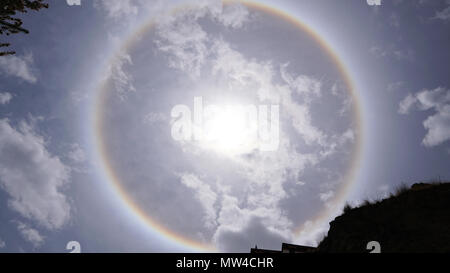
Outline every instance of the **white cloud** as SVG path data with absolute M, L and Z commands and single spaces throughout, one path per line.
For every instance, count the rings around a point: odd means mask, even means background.
M 325 193 L 320 193 L 319 196 L 320 200 L 324 201 L 322 202 L 327 202 L 329 200 L 334 196 L 334 192 L 330 190 L 331 191 L 323 192 Z
M 440 87 L 433 90 L 423 90 L 414 95 L 410 94 L 403 100 L 400 102 L 399 109 L 399 113 L 403 114 L 407 114 L 413 109 L 423 111 L 430 110 L 434 110 L 435 113 L 427 118 L 423 123 L 426 130 L 427 128 L 427 133 L 422 143 L 427 147 L 431 147 L 439 145 L 449 140 L 450 140 L 450 90 Z
M 434 115 L 427 118 L 424 122 L 424 127 L 429 131 L 423 140 L 423 145 L 430 147 L 439 145 L 449 140 L 450 140 L 450 104 L 447 104 L 444 108 Z
M 194 190 L 196 199 L 200 202 L 204 210 L 205 227 L 209 229 L 217 226 L 216 217 L 217 219 L 216 211 L 214 205 L 217 200 L 217 194 L 212 190 L 210 186 L 204 182 L 197 176 L 193 174 L 181 174 L 181 180 L 182 184 L 193 190 Z
M 229 3 L 225 6 L 221 0 L 187 0 L 180 2 L 173 2 L 158 0 L 94 0 L 95 7 L 105 12 L 108 17 L 115 20 L 125 20 L 129 22 L 143 14 L 148 17 L 150 15 L 158 17 L 159 22 L 166 20 L 170 17 L 173 18 L 179 16 L 187 11 L 189 14 L 194 15 L 196 19 L 203 17 L 208 16 L 227 27 L 236 28 L 242 27 L 245 22 L 249 20 L 249 13 L 246 7 L 239 3 Z M 184 9 L 177 9 L 175 14 L 172 13 L 175 9 L 180 7 L 181 4 Z M 170 12 L 172 16 L 165 16 Z
M 308 221 L 304 223 L 296 241 L 297 244 L 313 246 L 317 246 L 327 233 L 330 227 L 328 222 L 322 223 L 320 224 L 316 222 L 312 221 Z
M 4 105 L 9 103 L 11 100 L 13 96 L 8 92 L 0 92 L 0 105 Z
M 318 161 L 317 155 L 311 154 L 302 154 L 296 151 L 296 147 L 290 143 L 290 142 L 285 136 L 281 136 L 281 140 L 279 150 L 275 153 L 264 153 L 254 154 L 252 159 L 242 159 L 238 161 L 245 170 L 245 174 L 256 186 L 250 190 L 258 191 L 254 196 L 249 197 L 255 204 L 257 203 L 266 204 L 267 206 L 276 205 L 282 198 L 286 197 L 286 193 L 283 187 L 283 183 L 289 179 L 297 181 L 300 173 L 308 166 L 315 165 Z M 268 196 L 262 195 L 258 195 L 260 190 L 268 194 Z M 256 196 L 261 197 L 261 199 L 257 201 Z
M 0 72 L 9 76 L 13 76 L 18 77 L 28 82 L 32 83 L 36 83 L 37 79 L 33 72 L 32 66 L 33 64 L 33 58 L 32 54 L 28 54 L 20 57 L 18 56 L 5 56 L 0 59 Z
M 0 238 L 0 249 L 5 248 L 6 247 L 6 243 Z
M 351 142 L 355 141 L 355 137 L 356 139 L 355 132 L 351 129 L 349 129 L 343 133 L 340 139 L 340 143 L 343 144 L 349 141 Z
M 408 94 L 400 103 L 398 112 L 401 114 L 408 114 L 412 108 L 416 105 L 417 101 L 416 97 L 414 95 L 410 94 Z
M 71 208 L 66 196 L 61 191 L 64 186 L 69 182 L 69 168 L 62 163 L 59 158 L 50 154 L 46 148 L 46 144 L 42 136 L 38 135 L 29 124 L 23 121 L 15 128 L 11 126 L 9 120 L 5 119 L 0 119 L 0 184 L 2 189 L 9 195 L 8 206 L 25 218 L 36 221 L 39 225 L 51 230 L 60 228 L 69 221 Z
M 241 251 L 253 244 L 264 242 L 276 238 L 271 245 L 278 244 L 282 241 L 290 241 L 292 234 L 291 232 L 292 224 L 286 217 L 278 206 L 278 204 L 273 202 L 276 198 L 272 198 L 270 193 L 264 191 L 261 188 L 268 185 L 264 183 L 264 185 L 260 185 L 258 192 L 254 190 L 257 185 L 253 184 L 253 189 L 248 199 L 249 205 L 244 207 L 238 198 L 229 194 L 224 194 L 221 199 L 220 210 L 217 220 L 219 225 L 212 239 L 222 251 L 239 250 Z M 259 240 L 259 242 L 254 241 L 250 242 L 247 240 Z
M 39 231 L 28 226 L 28 225 L 21 222 L 17 222 L 17 227 L 21 235 L 24 239 L 32 244 L 35 248 L 40 247 L 43 243 L 45 239 L 39 232 Z

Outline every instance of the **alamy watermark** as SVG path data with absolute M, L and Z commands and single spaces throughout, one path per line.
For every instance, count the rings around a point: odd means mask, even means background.
M 366 247 L 367 250 L 370 250 L 370 253 L 376 253 L 374 254 L 381 253 L 381 244 L 377 241 L 371 241 L 369 242 L 368 243 Z
M 81 0 L 66 0 L 66 3 L 70 6 L 81 6 Z
M 81 253 L 81 244 L 77 241 L 69 241 L 66 246 L 66 250 L 70 250 L 70 253 Z

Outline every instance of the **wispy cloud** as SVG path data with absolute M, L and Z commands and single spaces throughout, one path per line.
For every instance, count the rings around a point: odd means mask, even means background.
M 416 54 L 414 50 L 410 48 L 399 48 L 396 46 L 392 45 L 390 46 L 372 46 L 369 50 L 370 53 L 378 57 L 387 58 L 394 58 L 399 61 L 414 61 L 416 58 Z
M 440 11 L 437 11 L 434 17 L 432 18 L 437 19 L 443 20 L 445 21 L 450 20 L 450 1 L 447 0 L 447 7 Z
M 33 72 L 33 58 L 32 54 L 28 54 L 21 56 L 5 56 L 0 59 L 0 73 L 10 76 L 14 76 L 19 78 L 30 83 L 37 83 L 37 78 Z
M 397 91 L 405 87 L 405 82 L 401 81 L 396 81 L 398 82 L 393 82 L 389 84 L 388 83 L 387 90 L 388 92 L 392 92 Z
M 353 99 L 352 97 L 348 95 L 348 90 L 347 92 L 346 88 L 338 84 L 334 84 L 331 89 L 331 93 L 336 97 L 341 100 L 341 107 L 338 111 L 339 116 L 344 116 L 349 113 L 351 113 L 351 109 L 353 105 Z
M 118 19 L 124 16 L 134 16 L 138 14 L 139 5 L 141 1 L 133 0 L 95 0 L 94 3 L 97 7 L 106 12 L 109 17 L 116 19 Z
M 133 63 L 130 55 L 126 53 L 123 53 L 116 56 L 114 61 L 110 64 L 108 68 L 106 77 L 111 79 L 112 83 L 114 86 L 117 93 L 118 98 L 123 101 L 127 98 L 129 92 L 134 92 L 136 90 L 133 84 L 133 77 L 127 72 L 126 67 L 132 65 Z
M 77 143 L 73 143 L 70 148 L 69 153 L 68 151 L 67 157 L 72 161 L 76 163 L 81 163 L 86 161 L 87 160 L 87 156 L 85 151 L 81 146 L 81 145 Z
M 40 247 L 43 243 L 44 243 L 45 239 L 39 232 L 39 231 L 21 222 L 17 222 L 17 226 L 18 230 L 23 238 L 30 243 L 36 248 Z
M 250 18 L 248 9 L 244 6 L 238 3 L 237 3 L 233 5 L 226 5 L 223 9 L 219 16 L 217 16 L 217 18 L 223 25 L 232 27 L 233 28 L 241 28 L 249 19 Z
M 193 77 L 199 77 L 201 67 L 205 62 L 208 55 L 208 48 L 207 44 L 208 40 L 206 33 L 197 22 L 191 19 L 185 19 L 191 22 L 187 22 L 181 19 L 175 21 L 168 24 L 160 25 L 158 28 L 158 33 L 159 39 L 155 42 L 160 50 L 168 54 L 169 61 L 169 65 L 174 68 L 187 72 Z

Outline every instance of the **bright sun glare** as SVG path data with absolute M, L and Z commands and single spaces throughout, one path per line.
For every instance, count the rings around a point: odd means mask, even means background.
M 253 150 L 258 148 L 256 112 L 254 114 L 251 110 L 244 107 L 232 106 L 227 106 L 225 107 L 211 107 L 205 109 L 205 122 L 203 128 L 204 137 L 199 143 L 201 147 L 230 156 L 251 153 Z
M 171 115 L 174 119 L 172 125 L 172 137 L 176 140 L 193 144 L 205 150 L 217 152 L 225 155 L 232 156 L 252 153 L 254 150 L 265 151 L 277 151 L 279 143 L 279 105 L 253 105 L 249 104 L 245 105 L 208 105 L 204 107 L 202 97 L 194 97 L 194 114 L 187 105 L 177 105 L 171 110 Z

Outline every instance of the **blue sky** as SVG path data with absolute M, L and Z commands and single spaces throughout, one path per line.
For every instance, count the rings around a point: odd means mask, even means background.
M 326 1 L 255 1 L 286 12 L 306 25 L 321 38 L 339 59 L 353 83 L 356 96 L 350 96 L 343 75 L 313 38 L 281 19 L 245 5 L 222 6 L 218 1 L 187 1 L 195 7 L 179 13 L 169 12 L 186 1 L 87 0 L 71 5 L 64 1 L 51 0 L 49 9 L 23 15 L 24 25 L 31 34 L 4 36 L 18 54 L 0 58 L 0 252 L 66 252 L 67 241 L 78 241 L 85 252 L 175 252 L 200 250 L 163 234 L 135 213 L 112 184 L 107 168 L 112 166 L 121 187 L 145 214 L 177 234 L 203 244 L 211 243 L 220 251 L 245 251 L 255 245 L 277 249 L 282 241 L 315 245 L 327 231 L 329 221 L 340 212 L 345 202 L 356 205 L 366 199 L 383 198 L 403 183 L 408 185 L 421 181 L 448 180 L 450 175 L 450 80 L 448 71 L 450 62 L 450 2 L 445 0 L 383 0 L 381 6 L 369 6 L 364 0 Z M 228 153 L 213 145 L 191 142 L 177 143 L 170 138 L 170 107 L 176 104 L 190 105 L 199 94 L 208 102 L 219 103 L 224 100 L 280 104 L 282 129 L 278 153 L 266 154 L 245 149 Z M 350 189 L 342 195 L 338 194 L 352 165 L 351 160 L 358 140 L 363 145 Z M 101 140 L 108 156 L 101 155 L 93 126 L 96 111 L 102 114 Z M 156 27 L 133 35 L 152 19 L 157 22 Z M 356 106 L 360 107 L 361 131 L 355 125 Z M 99 96 L 104 99 L 104 106 L 98 111 Z M 319 220 L 314 217 L 324 211 L 328 213 Z M 301 226 L 304 232 L 294 233 L 295 226 Z M 132 46 L 123 47 L 131 38 Z

